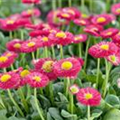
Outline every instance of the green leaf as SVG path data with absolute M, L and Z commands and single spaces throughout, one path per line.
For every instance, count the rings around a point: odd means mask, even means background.
M 60 115 L 59 110 L 57 108 L 51 107 L 52 108 L 48 108 L 50 109 L 48 110 L 50 114 L 52 117 L 53 118 L 56 120 L 63 120 L 63 119 Z
M 120 104 L 120 101 L 118 97 L 114 95 L 107 95 L 107 96 L 105 100 L 106 102 L 112 106 L 115 106 L 113 107 L 118 106 L 119 108 Z
M 120 110 L 116 109 L 111 109 L 113 110 L 108 111 L 103 118 L 103 120 L 120 120 Z
M 92 114 L 91 118 L 94 119 L 100 117 L 100 116 L 102 113 L 102 111 L 101 110 L 95 109 Z
M 11 117 L 7 120 L 27 120 L 23 118 L 18 118 L 14 116 Z
M 69 118 L 69 120 L 77 120 L 77 115 L 73 114 L 71 114 L 68 112 L 64 110 L 63 111 L 62 109 L 61 114 L 64 118 Z

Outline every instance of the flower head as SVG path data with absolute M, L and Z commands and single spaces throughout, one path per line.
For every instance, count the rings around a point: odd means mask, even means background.
M 22 3 L 27 4 L 37 4 L 41 3 L 41 0 L 22 0 Z
M 11 41 L 6 44 L 7 49 L 10 51 L 17 52 L 21 52 L 21 46 L 23 42 L 24 41 L 22 41 L 18 39 L 15 39 Z
M 81 65 L 79 61 L 76 59 L 72 57 L 70 58 L 62 59 L 58 61 L 55 62 L 53 66 L 54 68 L 54 73 L 59 77 L 64 77 L 75 78 L 81 69 Z
M 106 25 L 110 23 L 113 19 L 112 19 L 110 14 L 99 14 L 101 15 L 97 15 L 92 18 L 92 20 L 91 20 L 93 24 Z
M 104 30 L 103 29 L 103 27 L 99 25 L 89 25 L 87 26 L 86 26 L 84 30 L 85 32 L 95 36 L 100 36 L 100 31 Z
M 6 73 L 0 74 L 0 88 L 3 89 L 12 89 L 16 87 L 20 82 L 20 78 L 19 74 L 18 74 L 14 72 L 8 72 Z
M 103 39 L 113 37 L 115 35 L 119 32 L 119 30 L 115 28 L 109 28 L 105 30 L 104 30 L 100 33 L 101 37 L 105 38 Z
M 13 64 L 15 60 L 15 59 L 17 56 L 17 54 L 16 53 L 7 51 L 8 52 L 3 53 L 0 57 L 0 68 L 6 68 Z
M 84 88 L 80 89 L 78 93 L 77 94 L 77 100 L 82 104 L 88 106 L 88 105 L 91 106 L 96 106 L 100 105 L 101 97 L 100 93 L 99 93 L 96 89 L 92 88 L 87 87 L 89 88 Z
M 37 48 L 41 47 L 42 45 L 43 44 L 39 43 L 38 39 L 34 38 L 33 39 L 25 41 L 24 42 L 21 46 L 21 51 L 24 53 L 28 53 L 33 52 L 37 50 Z
M 34 59 L 33 63 L 35 68 L 35 71 L 39 71 L 41 73 L 45 75 L 50 79 L 48 80 L 56 80 L 57 78 L 57 77 L 53 70 L 53 65 L 55 61 L 49 58 L 41 58 L 43 59 L 38 59 L 36 62 Z
M 87 35 L 85 34 L 78 34 L 80 35 L 75 35 L 74 38 L 73 43 L 78 43 L 85 42 L 87 39 Z
M 76 19 L 73 21 L 76 25 L 81 26 L 86 26 L 90 24 L 88 20 L 89 19 L 79 18 L 77 19 Z
M 25 11 L 24 10 L 21 14 L 22 17 L 33 17 L 31 16 L 39 17 L 41 14 L 40 10 L 36 8 L 34 9 L 29 9 Z
M 112 42 L 100 42 L 100 43 L 93 45 L 89 50 L 89 54 L 94 57 L 97 58 L 103 58 L 116 53 L 118 51 L 118 47 Z
M 48 36 L 51 41 L 53 41 L 54 44 L 61 45 L 67 45 L 71 43 L 72 43 L 72 42 L 74 38 L 73 34 L 69 32 L 57 31 L 59 32 L 53 32 Z
M 79 92 L 79 88 L 78 85 L 74 84 L 75 85 L 70 86 L 70 88 L 69 88 L 71 93 L 73 94 L 77 94 Z
M 113 14 L 118 15 L 120 15 L 120 3 L 119 3 L 112 5 L 112 6 L 111 10 Z
M 49 81 L 48 77 L 38 72 L 31 72 L 30 74 L 26 76 L 27 83 L 32 87 L 37 87 L 35 88 L 43 87 L 48 86 L 46 85 L 50 82 Z

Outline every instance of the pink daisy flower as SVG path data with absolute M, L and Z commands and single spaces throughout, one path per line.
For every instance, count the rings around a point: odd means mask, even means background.
M 120 43 L 120 30 L 116 35 L 112 36 L 112 38 L 113 42 L 118 43 Z
M 74 38 L 73 43 L 78 43 L 85 42 L 87 39 L 87 35 L 85 34 L 78 34 L 80 35 L 75 35 Z
M 115 28 L 109 28 L 105 30 L 104 30 L 100 33 L 101 37 L 105 39 L 105 38 L 109 38 L 114 36 L 115 35 L 119 32 L 119 30 Z
M 105 58 L 114 65 L 117 66 L 120 64 L 120 53 L 118 52 L 115 54 L 111 55 L 107 57 Z
M 75 78 L 81 69 L 81 65 L 79 61 L 76 59 L 72 57 L 70 58 L 62 59 L 58 61 L 55 62 L 53 66 L 54 68 L 54 73 L 59 77 L 64 77 Z
M 112 5 L 111 12 L 116 15 L 120 15 L 120 3 L 119 3 Z
M 91 21 L 93 24 L 106 25 L 110 23 L 113 19 L 112 20 L 111 15 L 107 14 L 99 14 L 101 15 L 97 15 L 93 17 Z
M 77 19 L 76 19 L 73 21 L 76 25 L 81 26 L 86 26 L 90 24 L 88 20 L 89 19 L 79 18 Z
M 62 19 L 58 17 L 58 15 L 61 11 L 61 9 L 58 9 L 54 11 L 53 10 L 48 13 L 47 17 L 47 21 L 51 26 L 56 27 L 63 25 L 66 25 L 70 22 L 68 20 Z
M 93 45 L 89 50 L 89 54 L 94 57 L 97 58 L 103 58 L 116 53 L 118 51 L 118 47 L 112 42 L 100 42 L 100 43 Z
M 22 3 L 31 4 L 37 4 L 41 3 L 41 0 L 22 0 Z
M 14 72 L 8 72 L 6 73 L 0 74 L 0 88 L 3 89 L 12 89 L 16 87 L 20 82 L 20 78 L 19 74 L 18 74 Z
M 84 30 L 85 32 L 90 34 L 94 36 L 98 36 L 96 37 L 100 36 L 100 31 L 104 30 L 103 29 L 103 27 L 99 25 L 90 25 L 86 26 Z
M 34 72 L 30 73 L 30 74 L 26 76 L 27 83 L 32 87 L 39 88 L 40 87 L 44 87 L 48 85 L 49 81 L 48 77 L 38 72 Z
M 99 106 L 101 101 L 101 95 L 96 89 L 92 88 L 91 88 L 87 87 L 89 88 L 84 88 L 80 89 L 76 96 L 77 96 L 77 100 L 82 104 L 88 106 Z
M 13 64 L 15 60 L 15 59 L 17 56 L 18 55 L 12 52 L 7 52 L 3 53 L 0 57 L 0 68 L 6 68 Z
M 34 16 L 35 17 L 39 17 L 41 14 L 40 10 L 36 8 L 34 9 L 28 9 L 27 11 L 23 11 L 21 14 L 22 17 L 30 17 Z
M 58 31 L 60 32 L 55 33 L 57 32 L 52 32 L 48 37 L 50 40 L 54 42 L 54 44 L 61 45 L 66 45 L 71 44 L 74 38 L 73 34 L 69 32 Z
M 40 47 L 43 45 L 37 40 L 39 39 L 34 38 L 33 39 L 25 41 L 24 42 L 21 46 L 21 52 L 26 53 L 34 52 L 35 51 Z
M 39 71 L 41 73 L 46 75 L 49 79 L 50 80 L 56 80 L 57 78 L 56 74 L 53 72 L 53 65 L 55 61 L 49 58 L 43 58 L 41 59 L 36 60 L 38 61 L 33 61 L 34 67 L 35 67 L 35 71 Z
M 76 94 L 79 92 L 79 86 L 76 84 L 75 84 L 71 86 L 70 87 L 69 89 L 71 93 L 75 95 Z
M 21 46 L 23 42 L 24 41 L 22 41 L 18 39 L 15 39 L 11 41 L 6 44 L 6 46 L 9 51 L 18 52 L 18 53 L 21 52 Z

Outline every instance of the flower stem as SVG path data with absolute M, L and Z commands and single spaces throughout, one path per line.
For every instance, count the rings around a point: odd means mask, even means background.
M 66 91 L 65 93 L 66 97 L 67 97 L 69 93 L 70 82 L 70 78 L 68 76 L 66 83 Z M 66 79 L 65 78 L 65 80 L 66 80 Z
M 37 97 L 37 89 L 35 87 L 34 90 L 35 103 L 37 109 L 40 117 L 42 119 L 40 120 L 45 120 L 42 113 L 41 109 L 39 107 Z
M 96 84 L 96 89 L 98 89 L 99 82 L 99 78 L 100 66 L 100 58 L 98 58 L 97 61 L 97 71 Z
M 10 39 L 12 39 L 12 31 L 10 31 L 9 34 Z
M 39 47 L 37 50 L 36 56 L 37 60 L 39 57 L 40 51 Z
M 21 34 L 21 40 L 24 40 L 24 32 L 21 28 L 20 32 Z
M 21 98 L 21 100 L 24 106 L 25 111 L 28 113 L 28 105 L 25 98 L 22 88 L 18 88 L 20 89 L 18 90 Z
M 29 99 L 31 95 L 31 89 L 29 85 L 27 85 L 27 99 Z
M 45 54 L 45 58 L 49 57 L 48 56 L 48 50 L 46 46 L 44 49 Z
M 11 100 L 21 115 L 23 118 L 24 116 L 24 114 L 14 99 L 10 90 L 8 88 L 7 92 L 8 90 L 8 94 Z
M 109 64 L 107 60 L 105 60 L 106 66 L 106 74 L 105 83 L 102 85 L 104 85 L 103 88 L 103 99 L 106 95 L 107 90 L 107 86 L 109 79 L 109 75 L 111 67 L 110 68 Z
M 52 51 L 53 59 L 55 59 L 55 50 L 53 45 L 52 47 Z
M 88 114 L 88 120 L 91 120 L 90 115 L 90 106 L 88 104 L 87 109 L 88 109 L 87 114 L 88 112 L 87 116 Z
M 33 51 L 32 54 L 32 59 L 35 60 L 35 56 Z
M 3 72 L 6 73 L 7 71 L 7 69 L 5 68 L 3 68 Z
M 63 51 L 63 47 L 64 46 L 60 45 L 60 55 L 62 60 L 64 58 Z
M 91 14 L 93 11 L 92 12 L 93 9 L 93 0 L 89 0 L 89 5 Z
M 79 53 L 79 57 L 82 58 L 82 43 L 79 43 L 78 46 Z
M 62 6 L 62 0 L 58 0 L 58 5 L 60 9 Z
M 85 0 L 81 0 L 82 9 L 83 7 L 84 9 L 85 4 Z
M 52 0 L 52 9 L 55 10 L 56 8 L 56 0 Z
M 90 38 L 88 41 L 87 39 L 87 42 L 85 54 L 85 61 L 84 68 L 84 72 L 86 69 L 87 63 L 88 51 L 89 46 L 90 42 Z
M 53 83 L 51 81 L 49 84 L 49 89 L 50 97 L 52 105 L 54 105 L 54 95 L 53 90 L 54 92 L 53 87 Z
M 69 7 L 73 6 L 72 5 L 72 0 L 68 0 Z

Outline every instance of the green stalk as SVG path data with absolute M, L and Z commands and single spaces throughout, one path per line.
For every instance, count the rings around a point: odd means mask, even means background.
M 40 49 L 39 48 L 37 50 L 36 57 L 38 60 L 40 53 Z
M 23 104 L 25 110 L 28 114 L 29 108 L 28 110 L 28 105 L 25 98 L 22 88 L 18 88 L 20 89 L 18 90 L 21 98 L 21 100 Z
M 100 66 L 100 58 L 98 58 L 97 61 L 97 72 L 96 85 L 96 89 L 98 89 L 99 82 L 99 78 Z
M 35 56 L 33 51 L 32 54 L 32 59 L 35 60 Z
M 91 14 L 93 11 L 92 12 L 93 9 L 93 0 L 89 0 L 89 5 Z
M 38 89 L 34 88 L 34 92 L 35 102 L 36 108 L 38 112 L 41 119 L 41 120 L 45 120 L 42 113 L 41 108 L 40 110 L 37 98 L 37 90 Z
M 81 0 L 82 9 L 83 7 L 84 9 L 85 4 L 85 0 Z
M 90 42 L 90 39 L 88 39 L 87 42 L 85 54 L 85 58 L 84 69 L 85 72 L 87 64 L 88 50 Z
M 9 34 L 10 39 L 12 39 L 12 31 L 10 31 Z
M 27 99 L 29 99 L 31 95 L 31 89 L 29 85 L 27 85 Z
M 53 59 L 55 59 L 55 50 L 53 45 L 52 47 L 52 51 Z
M 69 7 L 73 6 L 72 5 L 72 0 L 68 0 Z
M 55 10 L 56 8 L 56 0 L 52 0 L 52 9 Z
M 64 58 L 63 51 L 63 47 L 64 46 L 60 45 L 60 55 L 62 60 Z
M 8 88 L 7 92 L 8 90 L 8 94 L 11 100 L 21 115 L 23 118 L 24 116 L 24 114 L 14 99 L 10 90 Z
M 58 5 L 60 9 L 62 6 L 62 0 L 58 0 Z
M 11 69 L 13 72 L 14 68 L 13 63 L 11 66 Z
M 103 98 L 105 98 L 107 90 L 107 85 L 109 80 L 109 76 L 111 67 L 110 68 L 109 64 L 107 60 L 105 60 L 106 66 L 106 74 L 105 83 L 102 85 L 104 85 L 103 88 Z
M 70 78 L 68 76 L 66 83 L 66 94 L 65 92 L 66 98 L 69 94 L 69 90 L 70 84 Z
M 52 104 L 53 106 L 54 104 L 54 95 L 53 90 L 54 92 L 53 87 L 53 83 L 51 81 L 48 86 L 49 86 L 50 99 Z
M 21 40 L 24 40 L 24 32 L 21 28 L 20 32 L 21 34 Z
M 45 45 L 44 50 L 46 59 L 48 56 L 48 49 Z
M 79 53 L 79 57 L 82 58 L 82 43 L 79 43 L 78 46 Z
M 87 109 L 87 114 L 88 120 L 91 120 L 90 115 L 90 106 L 88 104 Z
M 3 72 L 6 73 L 7 71 L 7 69 L 5 68 L 3 68 Z

